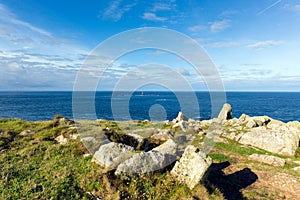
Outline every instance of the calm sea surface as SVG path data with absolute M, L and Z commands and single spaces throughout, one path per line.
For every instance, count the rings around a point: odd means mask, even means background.
M 209 92 L 196 92 L 197 106 L 191 101 L 191 93 L 180 93 L 181 99 L 178 99 L 178 95 L 171 92 L 135 92 L 134 94 L 105 92 L 97 92 L 95 96 L 95 101 L 94 105 L 96 118 L 125 120 L 134 119 L 150 119 L 154 120 L 173 119 L 185 104 L 189 109 L 187 112 L 189 117 L 197 119 L 207 119 L 211 118 L 211 101 Z M 0 118 L 19 118 L 32 121 L 41 120 L 48 120 L 53 118 L 57 114 L 73 118 L 72 105 L 72 92 L 0 92 Z M 238 117 L 243 113 L 253 116 L 258 115 L 267 115 L 275 119 L 278 119 L 286 122 L 296 120 L 300 121 L 300 93 L 274 92 L 227 92 L 226 97 L 226 101 L 232 105 L 233 109 L 233 116 Z M 86 112 L 79 118 L 93 119 L 92 115 L 88 116 Z M 84 109 L 85 101 L 81 105 Z M 87 106 L 90 102 L 86 102 Z

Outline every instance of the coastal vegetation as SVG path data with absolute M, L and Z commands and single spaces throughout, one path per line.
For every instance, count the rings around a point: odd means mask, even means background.
M 204 179 L 192 189 L 186 185 L 177 181 L 170 173 L 174 164 L 156 172 L 141 175 L 124 179 L 116 175 L 113 170 L 109 170 L 92 161 L 93 156 L 81 139 L 83 137 L 72 137 L 78 134 L 74 124 L 62 120 L 57 116 L 51 121 L 39 121 L 31 122 L 18 119 L 0 119 L 0 199 L 136 199 L 259 199 L 295 199 L 298 195 L 290 190 L 300 185 L 300 172 L 294 169 L 300 165 L 300 150 L 298 146 L 294 156 L 281 155 L 248 145 L 244 145 L 226 137 L 220 137 L 209 154 L 213 162 Z M 150 128 L 160 128 L 167 131 L 174 126 L 173 122 L 156 122 L 142 121 L 116 122 L 104 120 L 88 122 L 94 124 L 95 130 L 111 129 L 118 133 L 127 134 L 133 130 L 140 130 L 144 129 L 149 132 Z M 275 166 L 258 161 L 250 160 L 248 156 L 253 154 L 271 155 L 285 160 L 284 166 Z M 194 136 L 193 145 L 201 146 L 203 139 L 198 132 L 190 133 Z M 68 140 L 63 144 L 56 139 L 61 135 Z M 284 181 L 285 187 L 277 188 Z M 181 131 L 173 127 L 172 132 Z

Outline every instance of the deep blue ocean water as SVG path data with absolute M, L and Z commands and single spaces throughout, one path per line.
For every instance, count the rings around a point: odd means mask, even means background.
M 179 101 L 174 93 L 170 92 L 136 92 L 132 95 L 120 92 L 116 93 L 108 92 L 97 92 L 95 96 L 95 108 L 97 118 L 108 119 L 114 119 L 118 118 L 123 120 L 136 119 L 142 120 L 147 119 L 167 119 L 172 120 L 181 109 L 182 104 L 190 104 L 190 95 L 182 93 L 183 98 Z M 57 114 L 71 118 L 73 118 L 72 107 L 72 92 L 0 92 L 0 118 L 19 118 L 32 121 L 41 120 L 50 120 Z M 226 92 L 226 101 L 232 105 L 233 109 L 233 117 L 238 117 L 243 113 L 253 116 L 260 115 L 266 115 L 276 119 L 281 120 L 286 122 L 296 120 L 300 121 L 300 93 L 278 92 Z M 197 119 L 207 119 L 211 118 L 211 105 L 210 94 L 207 92 L 196 92 L 199 109 L 199 113 L 195 107 L 197 105 L 189 105 L 192 112 L 189 117 Z M 112 111 L 112 100 L 118 103 L 114 104 L 114 110 L 128 110 L 129 116 L 127 114 L 115 116 Z M 122 101 L 126 102 L 129 98 L 129 106 Z M 87 114 L 84 118 L 89 118 Z

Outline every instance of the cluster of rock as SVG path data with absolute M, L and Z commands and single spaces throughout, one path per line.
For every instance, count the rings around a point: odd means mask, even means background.
M 290 156 L 294 156 L 297 148 L 299 147 L 300 131 L 300 123 L 296 121 L 285 123 L 271 118 L 267 116 L 257 116 L 251 117 L 245 114 L 241 114 L 240 118 L 228 118 L 223 122 L 222 127 L 222 136 L 238 142 L 245 145 L 250 145 L 276 154 Z M 228 109 L 224 106 L 221 112 L 227 113 L 225 112 L 232 113 L 231 109 Z
M 115 170 L 115 174 L 122 177 L 132 176 L 140 174 L 149 173 L 161 170 L 171 165 L 175 164 L 170 173 L 181 182 L 186 183 L 188 187 L 192 189 L 201 179 L 212 162 L 211 158 L 194 146 L 190 145 L 185 148 L 183 154 L 179 150 L 179 145 L 175 137 L 175 132 L 170 129 L 156 129 L 153 134 L 147 138 L 142 137 L 134 133 L 125 134 L 123 133 L 116 133 L 113 129 L 107 128 L 105 129 L 105 134 L 111 142 L 101 145 L 99 149 L 95 153 L 93 157 L 93 161 L 106 168 Z M 192 123 L 183 113 L 179 113 L 176 119 L 173 120 L 173 128 L 177 130 L 178 126 L 183 132 L 187 131 Z M 195 132 L 194 126 L 193 131 Z
M 173 164 L 175 164 L 170 173 L 179 181 L 186 184 L 191 190 L 201 180 L 212 162 L 211 158 L 207 156 L 205 151 L 199 149 L 192 145 L 186 145 L 185 149 L 180 153 L 178 148 L 179 144 L 174 138 L 178 131 L 188 134 L 191 133 L 205 136 L 212 135 L 213 142 L 219 142 L 223 140 L 219 138 L 227 138 L 238 142 L 245 145 L 249 145 L 269 152 L 281 155 L 293 156 L 299 146 L 300 132 L 300 123 L 296 121 L 287 123 L 284 123 L 266 116 L 251 117 L 244 114 L 239 118 L 232 118 L 232 110 L 231 105 L 225 104 L 219 114 L 218 118 L 200 121 L 189 119 L 181 112 L 178 115 L 172 122 L 165 122 L 172 124 L 172 129 L 162 130 L 158 129 L 156 133 L 148 138 L 144 138 L 139 135 L 133 133 L 129 134 L 116 134 L 112 129 L 106 128 L 106 134 L 110 142 L 101 146 L 94 155 L 93 160 L 104 167 L 114 169 L 116 175 L 148 173 L 162 169 Z M 248 159 L 269 164 L 275 166 L 284 166 L 285 160 L 275 156 L 253 154 Z M 219 127 L 214 125 L 219 123 Z
M 102 130 L 102 139 L 106 140 L 99 145 L 93 153 L 93 161 L 109 170 L 114 170 L 116 175 L 123 177 L 124 176 L 148 173 L 161 170 L 167 167 L 173 166 L 170 172 L 172 176 L 192 189 L 201 181 L 212 163 L 212 159 L 207 154 L 211 149 L 214 142 L 227 142 L 224 138 L 267 151 L 271 153 L 287 156 L 294 156 L 296 151 L 299 146 L 300 134 L 300 123 L 296 121 L 285 123 L 271 118 L 267 116 L 257 116 L 251 117 L 243 113 L 239 118 L 232 118 L 232 109 L 230 104 L 225 103 L 217 118 L 199 121 L 187 118 L 181 111 L 174 120 L 165 122 L 169 127 L 169 129 L 153 129 L 153 133 L 148 137 L 143 137 L 135 131 L 128 133 L 117 132 L 113 129 L 108 127 Z M 56 116 L 53 121 L 54 126 L 68 126 L 70 133 L 60 135 L 55 139 L 59 144 L 64 145 L 70 140 L 78 139 L 79 135 L 73 133 L 75 121 L 64 117 Z M 247 159 L 276 166 L 284 166 L 287 160 L 274 156 L 268 155 L 252 154 Z M 203 138 L 209 138 L 208 142 L 203 141 L 203 148 L 200 149 L 190 144 L 196 136 Z M 92 136 L 86 137 L 80 137 L 80 140 L 86 144 L 92 144 L 97 142 L 97 138 Z M 36 132 L 29 130 L 25 130 L 18 135 L 22 136 L 29 136 Z M 297 166 L 294 170 L 300 170 Z

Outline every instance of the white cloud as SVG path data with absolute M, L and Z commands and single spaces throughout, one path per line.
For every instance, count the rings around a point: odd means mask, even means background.
M 228 17 L 234 15 L 239 14 L 239 11 L 235 10 L 226 10 L 224 11 L 218 16 L 223 17 Z
M 177 72 L 184 76 L 191 76 L 190 72 L 186 69 L 182 67 L 178 68 L 177 67 Z
M 147 12 L 143 14 L 142 18 L 146 20 L 153 21 L 159 21 L 163 22 L 161 21 L 165 21 L 168 19 L 164 17 L 160 17 L 155 14 L 156 13 Z
M 270 47 L 280 45 L 284 43 L 282 41 L 266 40 L 267 41 L 262 41 L 247 45 L 249 46 L 246 47 L 248 47 L 255 50 L 259 50 Z
M 210 28 L 212 32 L 219 32 L 225 30 L 225 29 L 230 27 L 231 20 L 221 20 L 223 21 L 218 21 L 211 23 L 211 24 Z
M 16 62 L 11 62 L 13 63 L 9 63 L 7 66 L 7 69 L 10 71 L 18 71 L 24 68 L 20 66 L 21 65 Z
M 125 13 L 131 10 L 136 4 L 136 2 L 131 3 L 133 4 L 121 5 L 121 4 L 123 0 L 114 0 L 116 1 L 112 1 L 109 6 L 104 12 L 105 13 L 98 15 L 104 19 L 111 19 L 115 21 L 116 21 L 120 20 Z
M 174 7 L 170 4 L 164 3 L 155 3 L 152 9 L 153 12 L 160 11 L 165 11 L 170 10 Z
M 300 4 L 290 5 L 292 4 L 285 4 L 283 7 L 283 9 L 291 11 L 298 13 L 300 13 Z
M 216 43 L 211 43 L 206 45 L 207 47 L 216 48 L 224 48 L 229 47 L 238 46 L 241 44 L 238 42 L 214 42 Z
M 186 44 L 194 44 L 194 42 L 201 43 L 206 42 L 204 41 L 208 41 L 211 39 L 207 38 L 191 38 L 193 39 L 189 39 L 183 42 Z
M 16 25 L 22 26 L 31 30 L 32 31 L 36 32 L 45 36 L 51 37 L 51 33 L 47 31 L 40 28 L 36 27 L 35 26 L 31 24 L 18 19 L 17 18 L 7 7 L 2 4 L 0 4 L 0 20 L 6 22 Z
M 187 29 L 191 32 L 198 32 L 206 29 L 206 27 L 202 25 L 195 25 L 197 26 L 192 26 Z
M 8 8 L 2 4 L 0 4 L 0 45 L 0 90 L 36 90 L 47 89 L 51 90 L 72 89 L 76 74 L 82 63 L 84 58 L 88 54 L 88 50 L 82 46 L 72 41 L 54 37 L 51 32 L 35 26 L 18 18 L 17 15 Z

